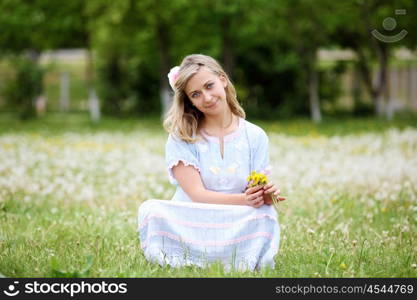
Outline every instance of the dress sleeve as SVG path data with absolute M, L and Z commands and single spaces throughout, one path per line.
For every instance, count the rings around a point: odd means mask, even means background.
M 200 165 L 198 160 L 197 155 L 196 147 L 192 144 L 186 142 L 170 134 L 166 143 L 165 152 L 165 157 L 167 168 L 169 180 L 171 184 L 177 185 L 178 183 L 173 175 L 172 168 L 177 165 L 178 165 L 181 160 L 185 166 L 191 165 L 200 172 Z
M 256 142 L 254 146 L 253 152 L 254 154 L 252 158 L 253 160 L 253 169 L 259 173 L 263 173 L 267 175 L 271 173 L 271 169 L 269 158 L 269 139 L 265 131 L 260 128 L 257 135 L 256 133 L 256 138 L 254 139 Z

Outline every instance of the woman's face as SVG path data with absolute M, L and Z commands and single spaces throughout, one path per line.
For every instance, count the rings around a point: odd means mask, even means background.
M 223 76 L 219 76 L 211 71 L 206 67 L 202 66 L 199 71 L 188 80 L 185 89 L 186 94 L 194 106 L 204 114 L 213 115 L 223 112 L 227 105 L 225 88 L 227 87 L 227 79 Z

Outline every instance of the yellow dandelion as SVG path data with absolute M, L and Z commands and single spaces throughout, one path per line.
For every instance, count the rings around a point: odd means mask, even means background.
M 347 265 L 346 264 L 342 262 L 339 267 L 341 268 L 339 269 L 346 270 L 347 269 Z
M 251 182 L 250 187 L 253 187 L 258 185 L 267 183 L 267 177 L 263 174 L 255 172 L 257 171 L 252 171 L 250 175 L 249 175 L 247 179 L 248 183 Z

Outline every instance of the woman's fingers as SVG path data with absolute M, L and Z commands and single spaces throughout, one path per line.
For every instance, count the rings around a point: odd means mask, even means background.
M 248 200 L 251 206 L 257 208 L 265 204 L 263 196 L 263 194 L 266 194 L 273 193 L 276 198 L 278 201 L 282 201 L 286 200 L 286 197 L 279 196 L 281 192 L 279 188 L 278 190 L 273 183 L 269 183 L 263 186 L 261 185 L 249 188 L 245 191 L 248 196 Z
M 280 192 L 279 188 L 275 193 L 274 191 L 274 195 L 275 195 L 277 200 L 279 201 L 283 201 L 287 199 L 285 198 L 287 197 L 279 196 Z
M 274 193 L 275 195 L 279 195 L 281 193 L 280 189 L 275 189 L 277 188 L 273 187 L 265 191 L 265 193 Z
M 251 195 L 252 202 L 253 201 L 254 201 L 258 199 L 258 198 L 262 198 L 263 192 L 263 190 L 261 190 Z
M 260 190 L 262 190 L 262 186 L 254 186 L 256 187 L 249 188 L 246 192 L 246 194 L 252 194 Z
M 279 196 L 281 192 L 273 183 L 269 183 L 265 185 L 260 185 L 256 186 L 246 189 L 245 193 L 248 195 L 248 204 L 252 206 L 253 207 L 257 208 L 265 204 L 266 204 L 263 195 L 266 194 L 270 194 L 272 193 L 278 201 L 282 201 L 286 200 L 286 197 Z
M 255 200 L 253 203 L 253 207 L 257 208 L 263 205 L 264 203 L 263 197 L 260 197 L 256 199 Z

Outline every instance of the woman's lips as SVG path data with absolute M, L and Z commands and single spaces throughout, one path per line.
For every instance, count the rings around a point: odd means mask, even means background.
M 215 107 L 216 106 L 218 101 L 217 101 L 211 105 L 206 107 L 206 108 L 210 109 Z

